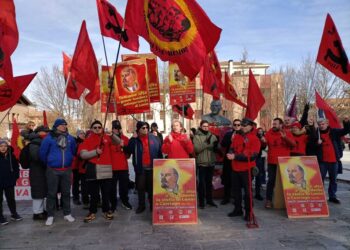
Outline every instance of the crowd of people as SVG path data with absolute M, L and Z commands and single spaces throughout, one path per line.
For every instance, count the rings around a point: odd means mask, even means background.
M 73 194 L 73 204 L 89 210 L 83 220 L 87 223 L 94 221 L 100 204 L 105 220 L 113 220 L 118 203 L 117 194 L 118 189 L 121 206 L 128 210 L 134 209 L 129 200 L 129 190 L 130 184 L 128 160 L 130 156 L 135 173 L 135 184 L 138 197 L 137 214 L 145 212 L 147 205 L 152 212 L 153 180 L 153 160 L 164 158 L 174 159 L 185 158 L 196 158 L 198 208 L 203 210 L 206 206 L 213 207 L 219 206 L 213 201 L 212 182 L 217 154 L 224 156 L 222 176 L 222 183 L 224 187 L 224 197 L 220 205 L 233 203 L 234 207 L 229 217 L 243 216 L 246 221 L 252 220 L 253 192 L 252 183 L 255 179 L 255 199 L 263 201 L 262 184 L 266 184 L 265 208 L 273 208 L 273 194 L 279 156 L 294 156 L 313 155 L 317 156 L 323 182 L 328 172 L 329 178 L 328 196 L 330 202 L 339 204 L 340 200 L 336 197 L 337 187 L 337 175 L 342 169 L 341 161 L 342 153 L 341 137 L 350 132 L 350 120 L 345 116 L 342 129 L 330 128 L 327 119 L 319 119 L 315 122 L 304 115 L 300 122 L 291 117 L 273 119 L 271 129 L 265 132 L 262 128 L 257 128 L 257 124 L 249 118 L 233 119 L 232 128 L 221 140 L 209 130 L 210 124 L 207 120 L 202 120 L 198 129 L 191 128 L 190 133 L 186 133 L 182 123 L 177 120 L 173 121 L 171 132 L 163 140 L 163 136 L 158 130 L 157 124 L 138 121 L 133 135 L 129 138 L 123 134 L 120 120 L 112 121 L 112 132 L 104 131 L 102 123 L 95 119 L 87 132 L 78 130 L 75 138 L 67 131 L 67 122 L 61 118 L 56 119 L 51 130 L 44 126 L 36 127 L 31 121 L 21 133 L 26 145 L 19 158 L 26 159 L 22 166 L 29 168 L 33 213 L 33 220 L 43 220 L 47 226 L 52 225 L 58 208 L 62 208 L 64 219 L 69 222 L 76 221 L 71 212 L 71 194 Z M 4 192 L 11 215 L 11 220 L 19 221 L 23 218 L 17 213 L 14 188 L 19 177 L 19 162 L 16 158 L 11 147 L 6 140 L 0 140 L 0 225 L 6 225 L 8 221 L 3 214 L 3 194 Z M 265 168 L 265 153 L 267 149 L 267 165 Z M 269 178 L 266 183 L 266 170 Z

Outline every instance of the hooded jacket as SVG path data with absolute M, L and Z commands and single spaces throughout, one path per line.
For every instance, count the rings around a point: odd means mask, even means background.
M 8 152 L 4 154 L 0 153 L 0 189 L 13 187 L 16 185 L 16 181 L 19 177 L 19 166 L 18 162 L 13 153 L 12 147 L 8 146 Z

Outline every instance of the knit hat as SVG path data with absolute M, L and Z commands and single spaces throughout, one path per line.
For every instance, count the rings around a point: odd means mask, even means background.
M 136 132 L 138 132 L 145 124 L 146 126 L 146 123 L 142 121 L 138 121 L 136 125 Z
M 56 119 L 54 123 L 53 128 L 56 128 L 61 125 L 67 125 L 67 123 L 63 118 L 59 118 L 57 119 Z
M 101 125 L 102 128 L 102 124 L 99 120 L 95 120 L 91 125 L 90 128 L 94 128 L 92 127 L 97 124 Z
M 1 138 L 0 141 L 0 145 L 4 144 L 8 145 L 7 141 L 6 140 Z
M 119 120 L 113 120 L 112 123 L 112 129 L 122 129 L 121 124 Z
M 51 130 L 49 128 L 43 125 L 39 126 L 34 130 L 35 133 L 44 132 L 48 132 Z
M 244 118 L 243 120 L 242 118 L 241 125 L 244 126 L 248 125 L 255 126 L 256 126 L 256 123 L 252 120 L 249 118 Z

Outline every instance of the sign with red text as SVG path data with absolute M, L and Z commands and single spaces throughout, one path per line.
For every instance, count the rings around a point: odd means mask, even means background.
M 196 182 L 195 159 L 155 159 L 153 164 L 154 168 L 153 177 L 153 224 L 159 225 L 164 224 L 195 224 L 198 222 L 197 207 Z
M 324 188 L 316 156 L 300 156 L 298 157 L 278 157 L 279 167 L 281 178 L 285 204 L 287 211 L 288 218 L 324 217 L 329 217 L 329 210 L 325 195 Z
M 27 169 L 20 169 L 20 176 L 16 183 L 15 192 L 15 199 L 18 200 L 31 200 L 31 190 L 29 178 L 29 170 Z
M 195 80 L 191 80 L 182 73 L 181 72 L 177 64 L 170 62 L 169 63 L 169 85 L 170 101 L 170 105 L 175 105 L 187 103 L 195 102 L 196 88 L 195 84 Z

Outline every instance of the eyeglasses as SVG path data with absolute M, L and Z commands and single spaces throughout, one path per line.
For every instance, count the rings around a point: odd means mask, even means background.
M 210 126 L 202 126 L 202 128 L 208 128 Z
M 141 129 L 148 129 L 148 127 L 141 127 Z
M 241 124 L 234 124 L 233 126 L 237 127 L 241 126 Z
M 99 126 L 95 126 L 95 127 L 92 128 L 94 129 L 101 129 L 103 127 Z

